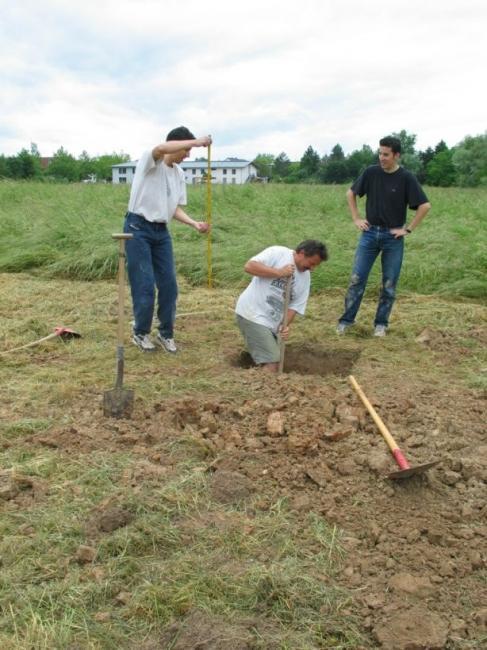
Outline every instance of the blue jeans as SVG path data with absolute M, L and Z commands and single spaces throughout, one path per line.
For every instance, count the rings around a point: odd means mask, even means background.
M 377 226 L 370 226 L 368 231 L 363 232 L 356 250 L 352 275 L 345 299 L 345 310 L 338 322 L 348 325 L 353 324 L 364 294 L 369 274 L 378 255 L 381 254 L 382 282 L 377 310 L 374 324 L 388 326 L 390 313 L 395 299 L 396 288 L 399 278 L 402 264 L 404 248 L 404 237 L 396 238 L 390 233 L 388 228 L 384 228 Z
M 166 338 L 173 338 L 173 330 L 176 311 L 176 303 L 178 291 L 174 263 L 172 243 L 166 224 L 152 223 L 133 213 L 127 212 L 124 225 L 124 233 L 131 233 L 134 237 L 126 241 L 127 268 L 131 290 L 135 322 L 134 327 L 134 333 L 141 335 L 149 334 L 152 327 L 155 299 L 155 286 L 158 293 L 158 302 L 157 315 L 160 323 L 159 330 L 162 336 Z

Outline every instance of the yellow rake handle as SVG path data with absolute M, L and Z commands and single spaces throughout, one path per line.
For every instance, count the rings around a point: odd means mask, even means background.
M 392 454 L 401 470 L 407 470 L 411 469 L 410 465 L 388 429 L 377 413 L 353 375 L 349 375 L 348 380 L 352 387 L 358 395 L 364 405 L 373 419 L 389 448 Z M 390 478 L 394 478 L 392 474 Z
M 212 273 L 212 234 L 211 230 L 212 220 L 212 206 L 211 183 L 211 145 L 208 145 L 208 156 L 207 179 L 207 222 L 209 226 L 207 237 L 207 263 L 208 283 L 208 287 L 212 288 L 213 284 Z
M 356 392 L 377 426 L 392 453 L 394 453 L 399 448 L 392 435 L 368 399 L 353 375 L 348 376 L 349 383 Z

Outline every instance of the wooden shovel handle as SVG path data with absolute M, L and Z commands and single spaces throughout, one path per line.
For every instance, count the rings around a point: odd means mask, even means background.
M 390 449 L 393 453 L 399 448 L 388 429 L 381 419 L 357 382 L 354 377 L 350 374 L 348 381 L 356 392 L 376 424 Z
M 284 294 L 283 318 L 281 327 L 286 328 L 288 324 L 288 311 L 290 299 L 292 284 L 292 275 L 286 279 L 286 284 Z M 278 370 L 278 373 L 281 374 L 283 370 L 285 353 L 285 340 L 281 338 L 280 341 L 280 358 Z
M 118 316 L 117 339 L 117 346 L 123 346 L 124 340 L 124 314 L 125 292 L 125 241 L 132 238 L 134 235 L 127 233 L 117 233 L 112 235 L 113 238 L 119 241 L 118 270 Z
M 32 347 L 41 343 L 49 340 L 59 335 L 56 331 L 40 339 L 12 349 L 0 352 L 0 356 Z

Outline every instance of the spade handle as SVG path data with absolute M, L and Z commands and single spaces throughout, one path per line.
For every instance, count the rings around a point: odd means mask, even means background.
M 117 339 L 117 344 L 120 348 L 124 343 L 124 314 L 125 292 L 125 260 L 126 256 L 125 251 L 125 244 L 126 240 L 132 239 L 134 235 L 127 233 L 118 233 L 112 234 L 112 238 L 119 241 L 118 268 L 118 316 Z

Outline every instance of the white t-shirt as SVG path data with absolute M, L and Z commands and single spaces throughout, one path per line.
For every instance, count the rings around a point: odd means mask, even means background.
M 283 319 L 284 297 L 286 278 L 266 278 L 254 276 L 248 286 L 243 292 L 238 299 L 235 310 L 238 315 L 252 322 L 266 326 L 276 334 Z M 308 270 L 301 272 L 296 269 L 293 275 L 289 308 L 304 316 L 310 289 L 310 274 Z M 279 268 L 289 264 L 294 264 L 293 250 L 282 246 L 271 246 L 250 259 L 274 268 Z
M 154 161 L 151 150 L 145 152 L 138 162 L 132 185 L 128 207 L 128 211 L 141 215 L 148 221 L 169 223 L 178 205 L 186 205 L 187 201 L 186 192 L 186 186 L 183 170 L 176 164 L 169 168 L 161 159 Z

